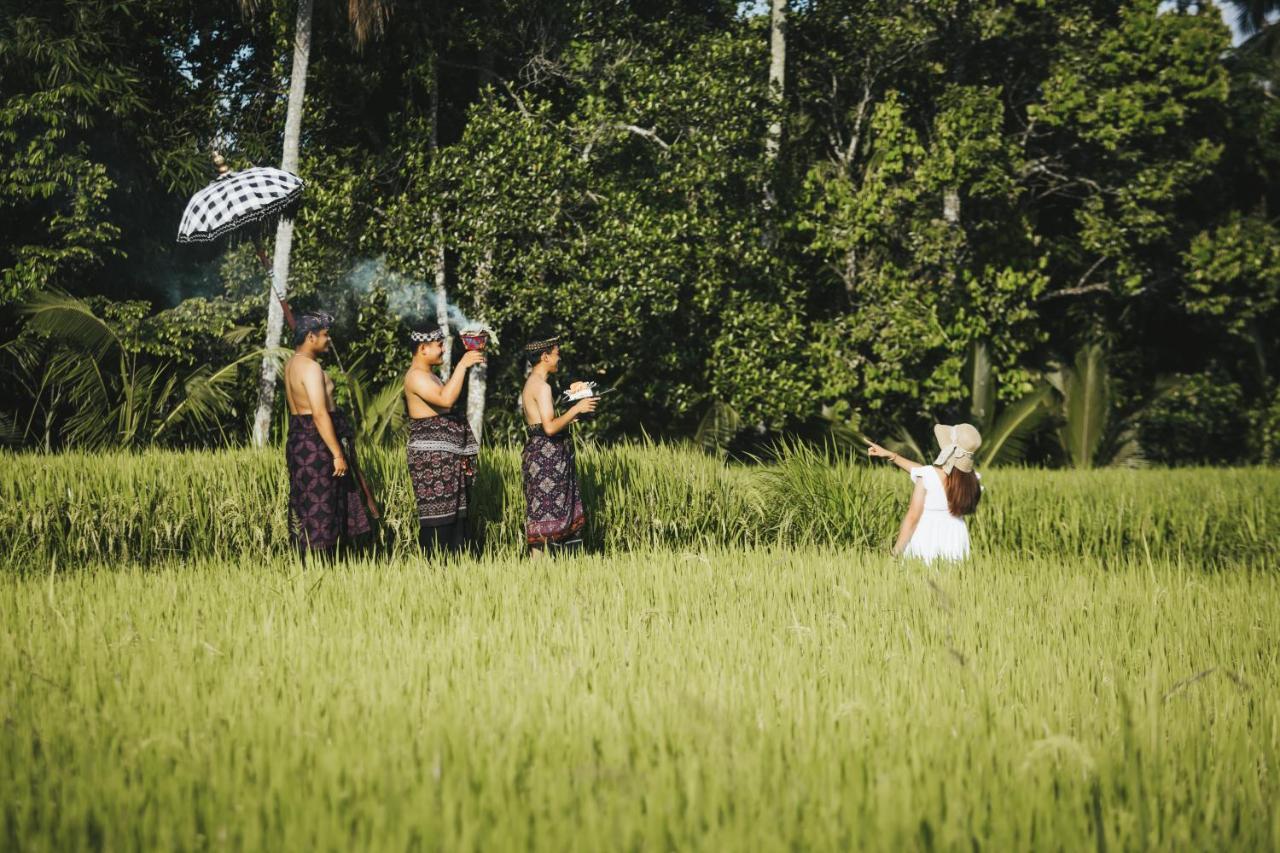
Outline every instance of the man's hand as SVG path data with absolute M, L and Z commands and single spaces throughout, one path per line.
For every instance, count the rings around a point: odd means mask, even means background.
M 589 397 L 581 400 L 576 403 L 573 408 L 575 412 L 579 415 L 587 413 L 591 413 L 595 411 L 598 403 L 598 398 L 594 397 Z
M 346 475 L 348 471 L 348 465 L 343 455 L 340 454 L 335 456 L 334 461 L 334 477 L 338 478 Z
M 485 356 L 480 350 L 468 350 L 461 358 L 458 363 L 458 368 L 464 370 L 485 362 Z

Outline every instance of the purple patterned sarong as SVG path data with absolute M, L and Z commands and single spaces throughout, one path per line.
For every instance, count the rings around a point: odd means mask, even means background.
M 526 506 L 526 535 L 529 546 L 540 547 L 548 543 L 565 544 L 580 539 L 586 520 L 577 477 L 572 443 L 568 430 L 548 437 L 540 424 L 527 427 L 527 438 L 522 457 L 522 468 Z
M 350 471 L 340 479 L 333 476 L 333 456 L 318 431 L 311 415 L 290 415 L 286 457 L 290 483 L 289 507 L 291 539 L 302 552 L 332 552 L 340 539 L 348 540 L 370 531 L 372 524 L 356 478 Z M 341 409 L 330 414 L 349 467 L 354 468 L 355 459 L 353 427 Z
M 475 460 L 479 450 L 477 441 L 467 421 L 459 414 L 446 413 L 430 417 L 410 419 L 407 460 L 420 523 L 428 527 L 438 527 L 454 523 L 468 515 L 468 492 L 476 472 Z

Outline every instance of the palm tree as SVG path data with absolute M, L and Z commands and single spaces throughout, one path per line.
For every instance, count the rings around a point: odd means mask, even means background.
M 1280 0 L 1229 0 L 1231 6 L 1237 10 L 1236 26 L 1245 36 L 1254 36 L 1270 26 L 1272 17 L 1280 13 Z
M 199 434 L 220 429 L 233 407 L 231 392 L 241 367 L 265 354 L 257 349 L 218 368 L 200 364 L 182 377 L 172 363 L 152 361 L 144 356 L 122 327 L 98 316 L 87 302 L 57 291 L 38 294 L 22 308 L 30 329 L 41 334 L 38 341 L 13 342 L 5 348 L 18 361 L 18 376 L 35 402 L 21 435 L 28 440 L 42 431 L 45 450 L 51 449 L 54 424 L 67 414 L 60 436 L 70 444 L 95 447 L 139 447 L 171 441 L 187 426 Z M 229 342 L 238 344 L 248 329 L 236 329 Z M 36 418 L 43 413 L 43 425 L 36 427 Z
M 311 41 L 313 0 L 298 0 L 281 166 L 284 170 L 297 173 L 298 168 L 301 125 Z M 390 9 L 391 0 L 347 0 L 348 17 L 357 46 L 361 46 L 381 34 Z M 279 363 L 278 357 L 264 356 L 260 375 L 258 400 L 253 427 L 253 442 L 255 446 L 264 446 L 269 434 Z M 286 295 L 293 231 L 293 220 L 282 219 L 277 227 L 272 270 L 273 285 L 281 295 Z M 283 313 L 278 300 L 270 299 L 268 305 L 268 319 L 263 351 L 273 352 L 279 348 L 283 329 Z M 241 8 L 248 15 L 256 11 L 260 0 L 241 0 Z

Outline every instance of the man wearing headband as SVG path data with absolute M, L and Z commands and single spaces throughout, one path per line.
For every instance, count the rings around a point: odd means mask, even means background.
M 531 369 L 521 394 L 521 403 L 527 428 L 527 437 L 522 456 L 522 471 L 526 505 L 526 537 L 531 557 L 540 557 L 548 545 L 567 546 L 580 544 L 585 515 L 579 488 L 569 427 L 579 416 L 595 411 L 598 398 L 591 396 L 578 401 L 562 415 L 556 416 L 549 376 L 557 372 L 560 362 L 559 338 L 554 337 L 528 342 L 523 351 Z M 584 383 L 573 383 L 570 390 L 580 389 Z
M 348 540 L 370 531 L 372 524 L 355 477 L 348 472 L 349 462 L 354 462 L 354 429 L 344 413 L 333 405 L 333 384 L 319 364 L 318 358 L 329 349 L 333 317 L 323 311 L 298 315 L 294 331 L 295 354 L 286 363 L 283 376 L 290 415 L 286 454 L 290 483 L 290 534 L 304 557 L 311 553 L 332 554 L 341 540 Z
M 404 392 L 409 416 L 408 467 L 417 505 L 420 545 L 429 554 L 439 551 L 458 553 L 465 545 L 470 485 L 474 479 L 478 442 L 463 413 L 453 411 L 468 369 L 485 361 L 481 350 L 469 350 L 460 359 L 447 382 L 442 382 L 432 370 L 443 362 L 445 336 L 442 329 L 436 327 L 410 333 L 412 363 L 404 378 Z

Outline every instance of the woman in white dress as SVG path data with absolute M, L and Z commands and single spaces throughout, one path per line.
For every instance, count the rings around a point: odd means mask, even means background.
M 922 559 L 927 563 L 936 559 L 959 560 L 968 558 L 970 542 L 964 516 L 974 513 L 981 496 L 979 476 L 974 470 L 974 454 L 982 443 L 978 430 L 970 424 L 936 425 L 933 432 L 942 450 L 931 466 L 922 466 L 875 443 L 869 445 L 868 456 L 888 459 L 909 473 L 915 487 L 892 554 Z

